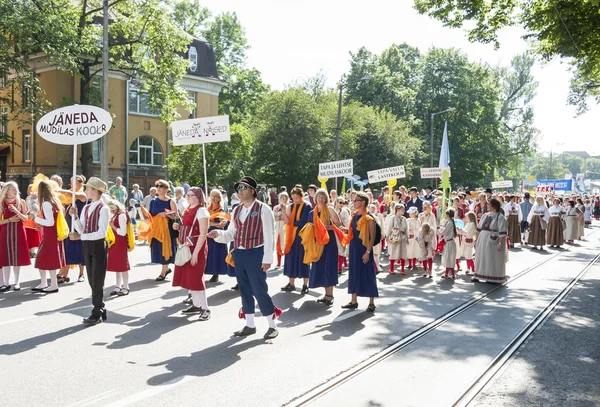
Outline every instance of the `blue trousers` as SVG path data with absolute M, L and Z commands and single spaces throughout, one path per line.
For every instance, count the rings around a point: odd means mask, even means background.
M 246 250 L 234 249 L 232 254 L 235 265 L 235 273 L 245 314 L 255 314 L 255 304 L 254 297 L 258 303 L 259 308 L 263 316 L 268 316 L 274 314 L 274 306 L 271 298 L 268 292 L 268 286 L 266 281 L 267 275 L 262 269 L 262 262 L 264 251 L 263 247 Z

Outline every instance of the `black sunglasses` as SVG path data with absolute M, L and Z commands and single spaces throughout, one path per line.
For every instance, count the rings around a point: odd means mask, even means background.
M 157 188 L 167 188 L 166 186 L 161 184 L 158 184 L 154 186 Z

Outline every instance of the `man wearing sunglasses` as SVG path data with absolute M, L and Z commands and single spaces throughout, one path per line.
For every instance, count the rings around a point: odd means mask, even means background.
M 263 338 L 272 339 L 278 336 L 276 325 L 276 319 L 282 311 L 274 306 L 271 298 L 268 293 L 268 286 L 266 280 L 266 273 L 272 265 L 275 247 L 274 232 L 274 215 L 268 205 L 257 200 L 257 183 L 252 177 L 244 177 L 233 186 L 241 203 L 234 209 L 229 227 L 225 230 L 214 230 L 208 233 L 208 237 L 214 239 L 220 243 L 234 242 L 233 257 L 235 273 L 239 288 L 242 301 L 242 311 L 239 315 L 246 319 L 246 325 L 242 330 L 234 332 L 234 336 L 248 336 L 256 333 L 254 318 L 255 308 L 255 297 L 261 312 L 268 320 L 269 328 Z

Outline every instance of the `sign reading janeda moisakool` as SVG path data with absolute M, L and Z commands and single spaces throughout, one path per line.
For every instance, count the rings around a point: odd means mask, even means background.
M 73 105 L 54 110 L 46 114 L 37 122 L 36 129 L 39 135 L 46 140 L 56 144 L 67 145 L 76 145 L 88 143 L 96 140 L 107 134 L 112 125 L 112 118 L 109 112 L 99 107 L 88 105 Z

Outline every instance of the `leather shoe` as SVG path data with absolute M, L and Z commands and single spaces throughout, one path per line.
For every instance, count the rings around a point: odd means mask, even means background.
M 186 309 L 182 310 L 182 313 L 185 314 L 189 314 L 200 313 L 203 311 L 202 308 L 192 305 Z
M 263 337 L 265 339 L 273 339 L 277 337 L 278 335 L 278 330 L 270 327 Z
M 40 291 L 43 293 L 56 293 L 60 290 L 58 288 L 54 289 L 49 289 L 47 288 Z
M 242 330 L 234 332 L 234 336 L 241 337 L 248 336 L 256 333 L 256 328 L 251 328 L 247 326 L 245 326 Z
M 83 323 L 87 325 L 96 325 L 102 322 L 103 320 L 102 316 L 100 315 L 91 315 L 88 317 L 83 319 Z

